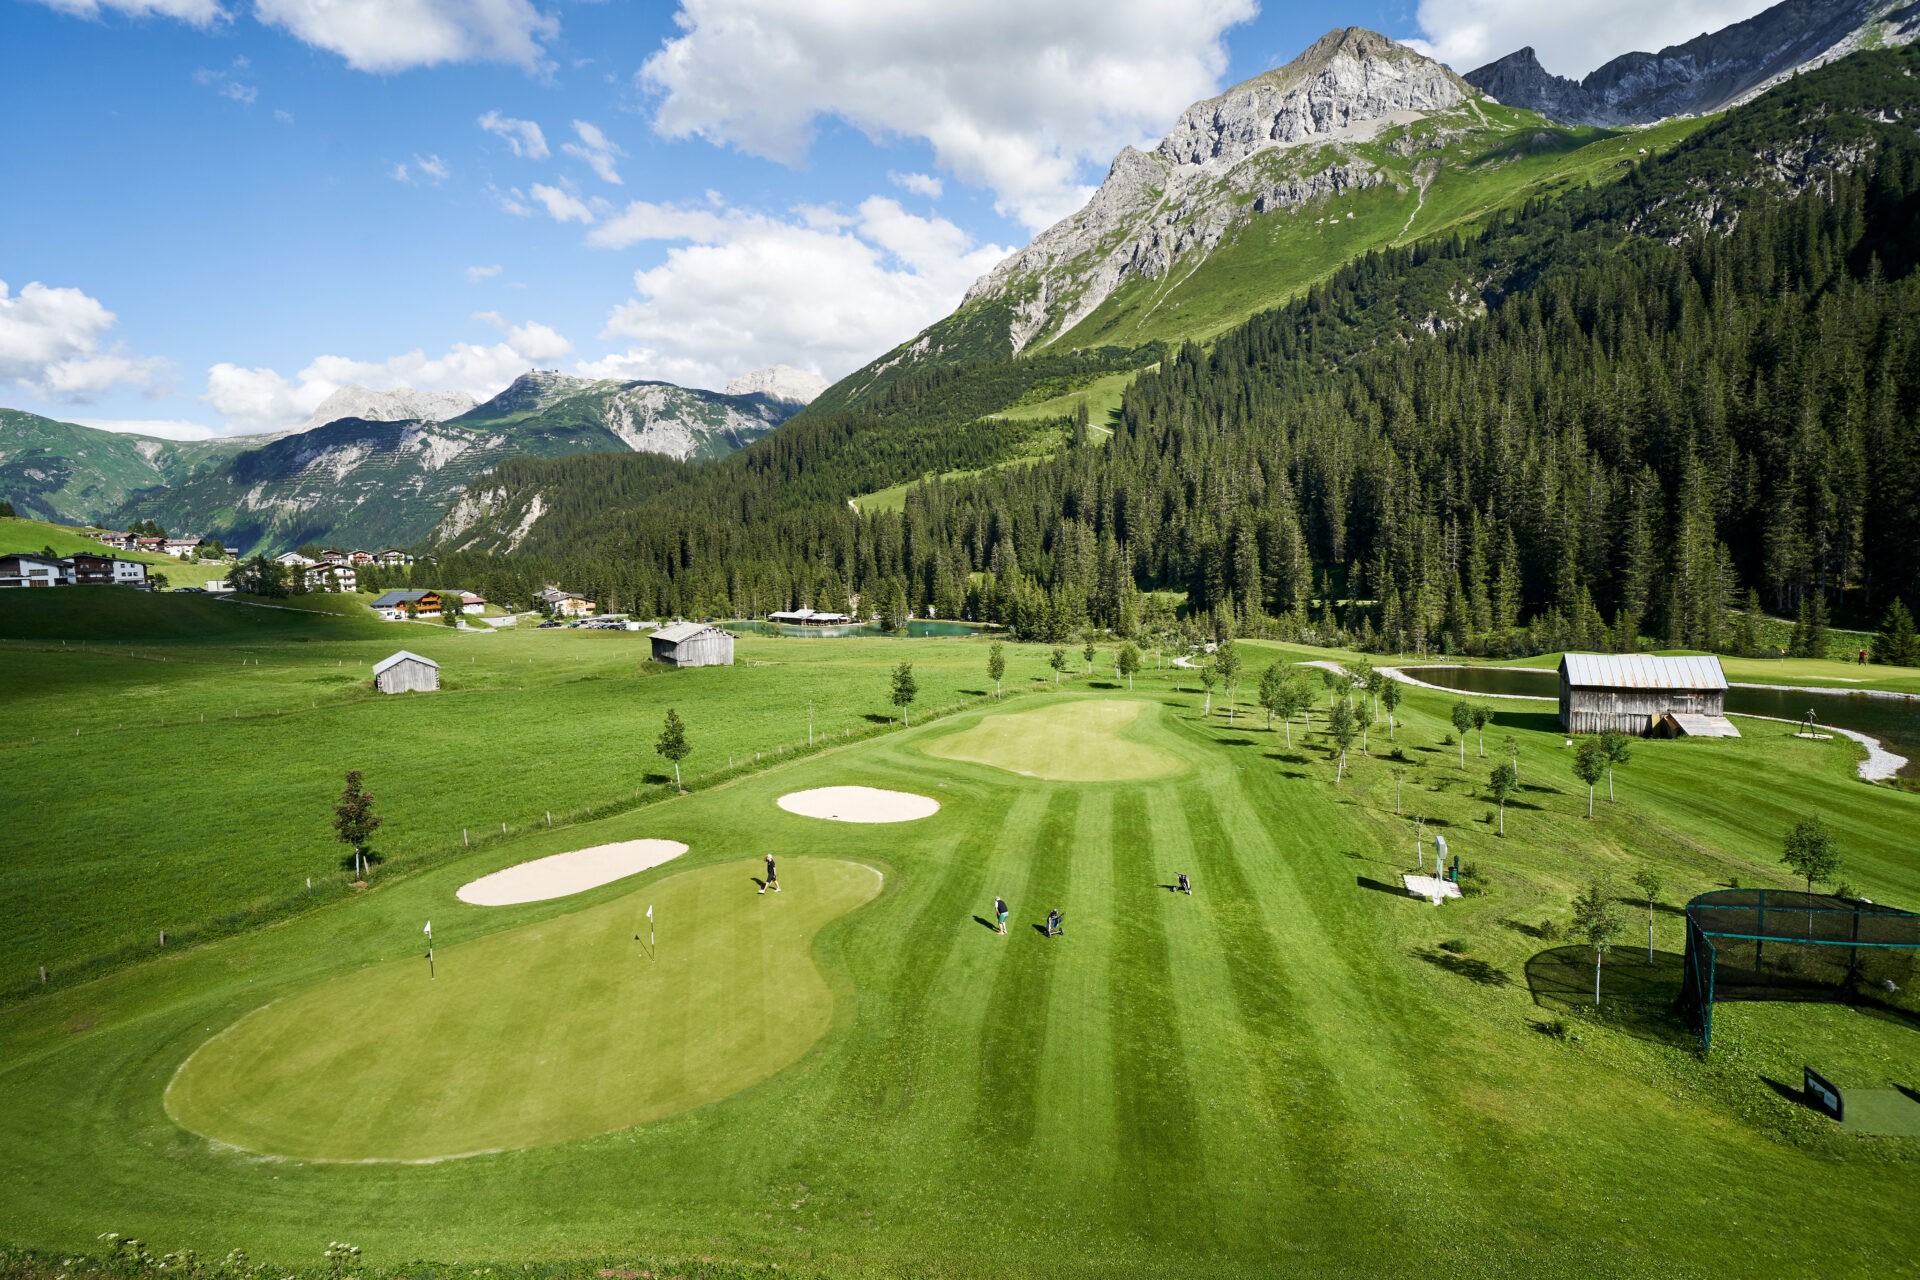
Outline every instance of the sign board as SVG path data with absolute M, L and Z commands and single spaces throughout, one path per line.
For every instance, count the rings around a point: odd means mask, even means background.
M 1804 1070 L 1804 1089 L 1809 1105 L 1838 1121 L 1843 1119 L 1844 1102 L 1840 1089 L 1808 1066 Z

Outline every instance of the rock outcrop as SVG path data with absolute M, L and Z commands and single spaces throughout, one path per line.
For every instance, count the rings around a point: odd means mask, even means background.
M 828 380 L 815 373 L 782 364 L 748 372 L 733 379 L 725 386 L 725 394 L 732 396 L 763 395 L 770 399 L 796 405 L 807 405 L 828 387 Z

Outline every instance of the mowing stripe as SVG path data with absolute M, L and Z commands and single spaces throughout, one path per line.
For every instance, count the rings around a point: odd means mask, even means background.
M 1019 923 L 1010 923 L 1009 945 L 998 967 L 984 1023 L 978 1030 L 980 1070 L 975 1119 L 977 1127 L 1002 1145 L 1028 1147 L 1033 1141 L 1041 1051 L 1049 1032 L 1051 977 L 1062 956 L 1064 939 L 1040 940 L 1029 923 L 1044 907 L 1021 910 Z M 1080 800 L 1078 791 L 1062 788 L 1052 793 L 1039 829 L 1032 834 L 1031 868 L 1022 901 L 1050 904 L 1067 904 Z
M 1139 862 L 1116 845 L 1113 877 L 1118 918 L 1127 922 L 1111 971 L 1112 1044 L 1116 1108 L 1121 1119 L 1116 1146 L 1116 1179 L 1134 1190 L 1129 1207 L 1132 1229 L 1153 1239 L 1205 1239 L 1213 1234 L 1214 1210 L 1188 1065 L 1191 1060 L 1176 1018 L 1175 986 L 1164 915 L 1154 895 L 1163 893 L 1144 874 Z M 1126 793 L 1116 803 L 1115 828 L 1122 831 L 1147 832 L 1149 848 L 1165 845 L 1164 806 L 1150 812 L 1139 793 Z

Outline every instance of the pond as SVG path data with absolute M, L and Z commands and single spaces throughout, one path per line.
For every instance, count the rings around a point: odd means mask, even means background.
M 1725 706 L 1730 714 L 1762 715 L 1798 721 L 1811 709 L 1819 723 L 1850 729 L 1877 737 L 1888 750 L 1907 758 L 1909 763 L 1899 772 L 1902 778 L 1920 778 L 1920 698 L 1875 696 L 1867 693 L 1836 690 L 1817 692 L 1761 686 L 1732 686 L 1727 691 Z M 1402 669 L 1409 675 L 1432 685 L 1474 693 L 1558 697 L 1558 679 L 1555 670 L 1503 667 L 1408 666 Z
M 909 620 L 905 632 L 890 632 L 871 622 L 828 627 L 776 624 L 754 619 L 730 621 L 722 625 L 737 633 L 800 638 L 885 637 L 899 638 L 957 637 L 978 635 L 992 629 L 982 625 L 943 620 Z

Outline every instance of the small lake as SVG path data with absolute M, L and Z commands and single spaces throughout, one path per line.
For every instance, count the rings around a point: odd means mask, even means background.
M 1818 723 L 1846 728 L 1878 737 L 1889 751 L 1907 757 L 1909 764 L 1901 770 L 1901 777 L 1920 777 L 1920 698 L 1876 696 L 1842 690 L 1812 692 L 1780 688 L 1730 686 L 1724 703 L 1728 713 L 1771 716 L 1798 722 L 1812 709 Z M 1473 693 L 1558 697 L 1557 671 L 1551 670 L 1503 667 L 1460 667 L 1410 666 L 1402 668 L 1408 675 L 1433 685 Z
M 759 620 L 738 620 L 722 624 L 728 629 L 737 633 L 799 638 L 877 637 L 892 638 L 962 637 L 982 634 L 991 629 L 983 625 L 941 620 L 909 620 L 905 632 L 888 632 L 873 622 L 833 626 L 799 626 L 771 623 Z

